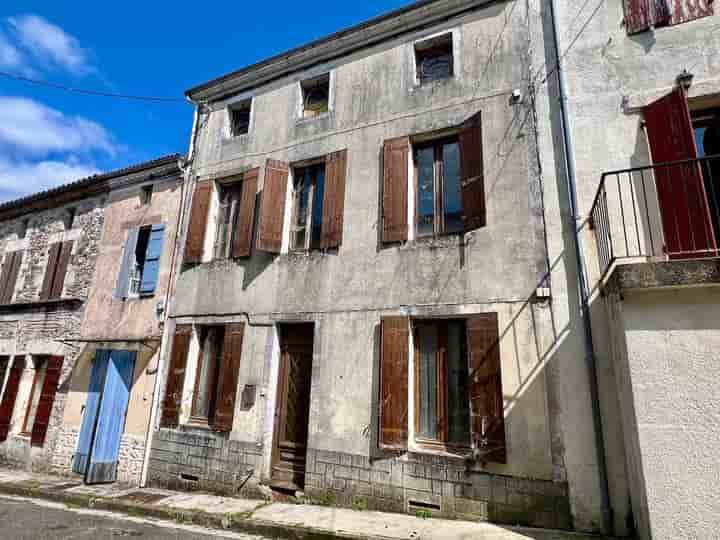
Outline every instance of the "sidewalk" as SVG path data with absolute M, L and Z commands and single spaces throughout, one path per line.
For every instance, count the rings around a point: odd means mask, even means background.
M 270 503 L 265 501 L 230 498 L 198 493 L 183 493 L 157 489 L 124 488 L 116 485 L 86 486 L 77 480 L 0 468 L 0 494 L 37 498 L 78 506 L 170 520 L 213 528 L 268 536 L 274 538 L 326 540 L 332 538 L 356 539 L 409 540 L 441 539 L 446 540 L 600 540 L 600 537 L 553 531 L 495 526 L 491 524 L 418 518 L 412 516 L 297 504 Z

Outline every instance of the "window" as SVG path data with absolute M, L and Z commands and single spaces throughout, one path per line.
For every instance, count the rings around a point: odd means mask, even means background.
M 294 173 L 293 213 L 291 235 L 291 249 L 298 251 L 305 251 L 321 248 L 322 221 L 325 181 L 325 163 L 299 168 L 295 168 Z
M 194 422 L 212 425 L 214 421 L 216 398 L 218 391 L 218 379 L 222 364 L 222 356 L 225 328 L 220 326 L 199 327 L 198 333 L 200 350 L 198 358 L 195 386 L 193 396 L 191 419 Z
M 415 44 L 416 75 L 418 83 L 423 83 L 452 77 L 454 73 L 453 46 L 452 39 L 452 33 L 442 35 Z
M 141 187 L 141 195 L 140 193 L 141 204 L 145 206 L 150 205 L 152 198 L 154 187 L 152 184 Z
M 28 399 L 26 413 L 21 432 L 21 434 L 29 436 L 32 432 L 36 417 L 46 373 L 47 361 L 47 357 L 35 357 L 35 367 L 32 386 Z
M 234 104 L 229 107 L 230 129 L 232 136 L 237 136 L 249 133 L 251 113 L 252 100 L 247 100 L 238 104 Z
M 414 146 L 414 157 L 416 176 L 416 229 L 418 237 L 424 237 L 461 232 L 464 230 L 462 200 L 460 178 L 460 152 L 457 137 Z
M 66 209 L 64 219 L 64 227 L 66 231 L 72 229 L 73 225 L 76 215 L 77 211 L 75 207 L 71 207 Z
M 18 229 L 18 239 L 23 239 L 26 237 L 29 226 L 29 219 L 24 219 L 19 222 Z
M 119 299 L 134 298 L 153 294 L 157 286 L 160 260 L 162 255 L 164 239 L 164 224 L 155 224 L 129 230 L 114 297 Z
M 242 182 L 225 185 L 219 185 L 219 205 L 218 222 L 215 247 L 215 258 L 223 259 L 232 257 L 232 248 L 234 237 L 237 232 L 237 226 L 240 212 L 240 208 L 242 196 Z
M 317 78 L 301 82 L 302 104 L 302 118 L 311 118 L 319 116 L 329 111 L 330 82 L 330 75 L 327 74 Z

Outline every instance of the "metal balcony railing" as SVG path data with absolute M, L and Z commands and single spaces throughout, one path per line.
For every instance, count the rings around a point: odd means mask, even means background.
M 720 155 L 702 158 L 644 166 L 604 173 L 591 209 L 590 226 L 595 236 L 601 279 L 606 276 L 615 263 L 634 261 L 694 259 L 717 256 L 720 240 Z

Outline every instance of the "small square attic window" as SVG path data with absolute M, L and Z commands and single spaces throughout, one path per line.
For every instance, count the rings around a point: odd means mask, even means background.
M 452 33 L 448 33 L 443 35 L 435 37 L 419 42 L 415 44 L 415 53 L 417 80 L 421 83 L 453 77 L 454 71 L 454 66 Z
M 236 136 L 249 133 L 252 101 L 249 99 L 236 104 L 229 106 L 230 123 L 231 135 Z
M 303 103 L 302 118 L 310 118 L 319 116 L 329 111 L 330 79 L 330 75 L 326 74 L 317 78 L 304 81 L 301 84 L 302 97 Z

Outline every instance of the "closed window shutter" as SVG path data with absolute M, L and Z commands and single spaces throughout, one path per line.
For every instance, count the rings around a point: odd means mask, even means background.
M 62 242 L 60 253 L 58 259 L 57 266 L 53 280 L 52 288 L 50 296 L 51 299 L 57 299 L 61 298 L 63 292 L 65 281 L 74 243 L 73 241 L 68 241 L 63 243 Z
M 660 168 L 656 174 L 656 186 L 667 253 L 671 258 L 714 256 L 717 248 L 708 201 L 700 165 L 696 161 L 684 164 Z M 697 158 L 697 150 L 692 122 L 686 95 L 682 87 L 677 89 L 644 108 L 644 117 L 653 163 L 657 164 Z
M 47 300 L 51 298 L 52 289 L 59 256 L 62 247 L 62 243 L 55 243 L 50 246 L 48 261 L 46 267 L 45 275 L 40 294 L 40 300 Z
M 48 428 L 61 374 L 64 358 L 61 356 L 51 356 L 47 361 L 46 372 L 39 400 L 31 437 L 31 445 L 41 447 L 44 445 Z
M 14 357 L 13 365 L 10 371 L 0 405 L 0 442 L 6 441 L 8 435 L 13 414 L 18 391 L 23 372 L 25 368 L 26 357 L 24 355 Z
M 146 252 L 141 284 L 140 289 L 140 294 L 150 294 L 154 292 L 157 286 L 159 272 L 160 262 L 163 250 L 165 226 L 164 224 L 158 224 L 151 227 L 150 235 Z
M 459 138 L 461 169 L 461 193 L 463 209 L 463 219 L 465 232 L 473 230 L 486 226 L 486 205 L 484 175 L 484 165 L 482 127 L 482 114 L 479 112 L 462 124 Z
M 257 168 L 249 171 L 244 174 L 243 178 L 241 198 L 236 230 L 234 232 L 233 242 L 231 256 L 234 258 L 247 257 L 251 255 L 256 201 L 259 173 L 259 169 Z
M 8 304 L 12 302 L 13 297 L 24 253 L 23 251 L 7 253 L 2 275 L 0 278 L 0 304 Z
M 179 416 L 183 393 L 188 352 L 192 334 L 192 325 L 178 325 L 175 331 L 163 405 L 163 410 L 161 418 L 161 427 L 176 427 L 179 422 Z
M 13 266 L 15 256 L 15 252 L 9 252 L 5 254 L 5 255 L 2 267 L 2 272 L 0 275 L 0 303 L 4 304 L 9 302 L 5 301 L 6 295 L 6 291 L 10 274 Z
M 262 198 L 257 248 L 262 251 L 273 253 L 280 253 L 282 244 L 282 237 L 289 168 L 287 163 L 275 160 L 268 159 L 266 164 L 264 184 Z
M 650 8 L 650 3 L 656 0 L 625 0 L 625 24 L 628 35 L 636 34 L 648 30 L 652 24 L 652 18 Z
M 383 200 L 382 241 L 387 243 L 407 241 L 408 235 L 408 177 L 410 141 L 408 137 L 401 137 L 384 141 L 383 160 Z
M 489 462 L 506 463 L 507 459 L 504 415 L 504 402 L 502 389 L 501 362 L 499 344 L 499 326 L 497 313 L 488 313 L 470 317 L 467 321 L 467 341 L 468 353 L 470 422 L 473 448 L 479 452 L 480 460 Z
M 344 215 L 344 208 L 345 188 L 347 169 L 347 150 L 341 150 L 330 154 L 326 158 L 326 165 L 321 238 L 321 249 L 329 249 L 338 248 L 342 243 Z
M 213 418 L 213 429 L 220 432 L 228 432 L 232 431 L 242 349 L 244 330 L 244 323 L 226 324 L 222 356 L 222 363 L 219 374 L 216 399 L 216 409 Z
M 134 269 L 136 258 L 135 254 L 139 232 L 139 228 L 133 228 L 128 230 L 128 236 L 126 242 L 120 269 L 114 295 L 115 299 L 127 299 L 130 287 L 130 281 L 131 275 Z
M 408 371 L 409 349 L 409 319 L 405 317 L 385 317 L 381 322 L 380 417 L 380 425 L 379 444 L 381 448 L 402 451 L 407 449 L 408 437 Z
M 187 234 L 184 258 L 186 264 L 198 263 L 202 262 L 210 201 L 212 190 L 212 182 L 208 180 L 197 183 L 193 197 L 192 206 Z

